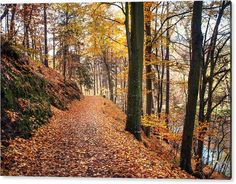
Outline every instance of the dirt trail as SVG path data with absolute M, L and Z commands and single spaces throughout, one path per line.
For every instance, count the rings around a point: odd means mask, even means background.
M 17 139 L 12 142 L 4 156 L 4 161 L 2 164 L 4 175 L 19 175 L 52 176 L 70 176 L 93 177 L 123 177 L 166 178 L 187 178 L 191 177 L 177 167 L 173 167 L 168 161 L 163 160 L 158 157 L 157 153 L 151 151 L 144 147 L 143 144 L 135 140 L 132 135 L 124 131 L 124 114 L 113 104 L 109 101 L 101 97 L 86 97 L 82 100 L 73 102 L 69 110 L 56 112 L 50 122 L 37 130 L 31 139 L 27 140 L 21 139 Z

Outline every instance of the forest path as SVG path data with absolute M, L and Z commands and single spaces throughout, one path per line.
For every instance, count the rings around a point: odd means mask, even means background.
M 162 178 L 186 178 L 190 176 L 176 167 L 174 167 L 166 161 L 161 159 L 157 153 L 151 151 L 144 147 L 142 143 L 136 141 L 130 133 L 124 131 L 124 126 L 125 116 L 118 107 L 108 100 L 101 97 L 86 97 L 82 100 L 73 102 L 67 111 L 54 110 L 55 114 L 51 119 L 49 123 L 38 129 L 32 137 L 28 140 L 18 138 L 11 142 L 8 152 L 3 156 L 5 157 L 4 168 L 9 168 L 2 172 L 7 175 L 24 175 L 47 176 L 66 176 L 99 177 L 143 177 L 147 178 L 151 177 Z

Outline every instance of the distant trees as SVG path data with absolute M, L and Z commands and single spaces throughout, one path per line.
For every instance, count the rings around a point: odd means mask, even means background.
M 14 4 L 7 4 L 6 6 L 5 4 L 4 10 L 1 16 L 1 20 L 2 22 L 5 17 L 6 30 L 7 34 L 7 38 L 8 40 L 12 40 L 12 39 L 14 32 L 14 23 L 15 19 L 16 7 L 18 5 Z M 10 26 L 9 23 L 9 19 L 10 21 Z M 10 16 L 11 14 L 11 18 Z
M 143 55 L 144 33 L 144 10 L 143 3 L 141 2 L 135 2 L 131 3 L 131 62 L 129 63 L 128 94 L 127 111 L 126 130 L 130 132 L 134 135 L 136 139 L 141 140 L 141 119 L 142 97 L 142 84 L 143 62 Z
M 191 30 L 192 44 L 192 57 L 190 61 L 190 67 L 188 83 L 188 98 L 186 106 L 186 112 L 184 122 L 184 127 L 183 131 L 181 151 L 180 160 L 180 167 L 190 173 L 192 173 L 191 161 L 192 155 L 192 143 L 194 126 L 196 110 L 197 105 L 198 89 L 202 59 L 202 40 L 203 38 L 201 30 L 202 8 L 203 2 L 201 1 L 195 1 L 193 5 L 193 10 Z

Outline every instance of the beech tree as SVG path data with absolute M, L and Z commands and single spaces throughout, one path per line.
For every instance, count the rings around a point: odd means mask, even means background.
M 190 67 L 188 83 L 188 98 L 186 106 L 186 112 L 184 122 L 183 134 L 182 139 L 182 143 L 180 159 L 180 167 L 185 170 L 189 173 L 192 173 L 191 160 L 192 156 L 191 151 L 192 153 L 192 142 L 194 126 L 196 110 L 198 94 L 198 88 L 200 75 L 200 71 L 202 60 L 202 40 L 203 38 L 201 29 L 202 9 L 203 2 L 201 1 L 195 1 L 193 5 L 193 11 L 191 28 L 191 32 L 192 42 L 191 41 L 192 49 L 192 57 L 190 61 Z
M 144 4 L 145 6 L 145 28 L 146 34 L 145 55 L 146 74 L 146 113 L 147 115 L 151 115 L 152 113 L 152 106 L 153 102 L 152 98 L 152 82 L 151 73 L 152 69 L 151 62 L 152 46 L 151 39 L 151 9 L 152 3 L 148 2 Z M 145 127 L 145 133 L 149 138 L 150 136 L 150 127 Z
M 47 68 L 48 66 L 48 53 L 47 38 L 47 4 L 45 4 L 43 5 L 44 13 L 44 56 L 45 54 L 44 58 L 45 56 L 44 60 L 44 64 Z
M 167 63 L 166 68 L 166 110 L 165 108 L 166 118 L 167 125 L 168 127 L 169 120 L 170 104 L 170 67 L 168 61 L 169 63 L 170 47 L 169 49 L 170 45 L 169 47 L 170 41 L 170 36 L 169 32 L 170 32 L 168 28 L 166 31 L 166 52 L 165 59 Z M 167 7 L 167 16 L 169 13 L 169 3 L 168 1 L 166 5 Z M 167 20 L 167 29 L 169 26 L 169 20 Z
M 140 124 L 141 118 L 142 96 L 142 84 L 143 62 L 143 58 L 144 36 L 144 10 L 143 3 L 141 2 L 132 2 L 131 5 L 131 61 L 129 64 L 128 88 L 128 99 L 126 127 L 126 130 L 130 132 L 134 135 L 137 140 L 141 140 L 141 122 Z

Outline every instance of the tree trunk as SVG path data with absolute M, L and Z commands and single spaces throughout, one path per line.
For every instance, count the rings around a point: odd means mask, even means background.
M 94 59 L 93 66 L 93 94 L 95 97 L 96 93 L 96 63 Z
M 98 66 L 99 72 L 99 83 L 100 95 L 102 95 L 102 86 L 103 88 L 102 83 L 102 75 L 100 62 Z
M 47 68 L 48 66 L 48 53 L 47 38 L 47 4 L 44 4 L 44 64 Z
M 227 5 L 224 0 L 220 9 L 213 32 L 210 43 L 210 48 L 207 54 L 207 56 L 206 60 L 203 64 L 202 77 L 202 85 L 200 91 L 200 97 L 199 118 L 199 125 L 201 126 L 205 121 L 210 122 L 211 118 L 212 106 L 212 99 L 213 91 L 212 91 L 214 76 L 214 71 L 216 64 L 215 59 L 214 61 L 216 44 L 217 40 L 218 30 L 224 10 L 228 5 Z M 197 165 L 197 170 L 201 172 L 203 164 L 202 162 L 202 158 L 204 143 L 205 131 L 206 133 L 207 129 L 206 127 L 200 134 L 201 139 L 199 140 L 198 141 L 198 149 L 197 154 L 199 158 L 200 159 L 198 164 Z M 208 85 L 208 96 L 207 111 L 205 116 L 204 111 L 206 105 L 205 98 L 204 99 L 207 84 L 207 80 L 208 80 L 209 84 Z M 207 79 L 207 73 L 208 64 L 210 61 L 210 75 Z
M 130 31 L 129 24 L 130 26 L 129 16 L 130 18 L 129 13 L 130 15 L 129 8 L 129 2 L 125 2 L 125 24 L 126 36 L 128 51 L 128 60 L 130 64 L 131 60 L 131 44 Z
M 12 39 L 14 35 L 15 23 L 15 18 L 16 8 L 16 4 L 13 4 L 12 7 L 11 14 L 10 29 L 9 36 L 9 40 L 13 40 Z
M 29 41 L 29 28 L 32 16 L 33 10 L 34 10 L 34 6 L 33 4 L 29 5 L 31 4 L 23 4 L 24 16 L 24 31 L 23 46 L 28 49 L 29 49 L 30 48 Z M 24 53 L 27 55 L 29 55 L 29 54 L 28 50 Z
M 63 69 L 64 83 L 66 80 L 66 75 L 67 71 L 66 73 L 68 58 L 68 50 L 69 44 L 68 46 L 67 34 L 64 39 L 63 48 Z M 69 23 L 69 10 L 68 3 L 66 7 L 65 18 L 65 25 L 66 27 Z
M 169 110 L 170 106 L 169 108 L 170 92 L 170 75 L 169 58 L 169 48 L 170 40 L 169 29 L 166 30 L 166 40 L 167 38 L 166 45 L 166 54 L 165 59 L 167 63 L 166 68 L 166 113 L 165 111 L 166 115 L 166 120 L 167 126 L 168 128 L 169 118 Z M 167 1 L 167 16 L 169 13 L 169 4 Z M 167 28 L 169 27 L 169 19 L 167 22 Z
M 186 106 L 186 111 L 184 123 L 181 152 L 180 161 L 180 167 L 185 170 L 189 173 L 192 173 L 191 159 L 192 155 L 191 156 L 192 148 L 192 142 L 194 126 L 196 110 L 198 93 L 198 87 L 199 83 L 200 71 L 202 60 L 202 37 L 201 26 L 202 10 L 202 6 L 203 2 L 201 1 L 195 1 L 193 7 L 192 24 L 191 28 L 192 46 L 192 57 L 190 63 L 190 69 L 188 83 L 188 100 Z
M 53 30 L 53 69 L 57 68 L 56 67 L 55 60 L 56 53 L 55 55 L 55 33 Z
M 114 100 L 113 87 L 113 83 L 112 79 L 110 66 L 107 60 L 108 59 L 107 56 L 107 52 L 106 50 L 103 54 L 103 59 L 105 66 L 105 67 L 107 74 L 108 81 L 108 85 L 110 96 L 110 100 L 112 101 Z
M 118 81 L 117 76 L 118 78 L 118 66 L 116 63 L 115 68 L 115 97 L 114 102 L 117 103 L 117 95 L 118 97 L 117 93 Z
M 161 72 L 160 77 L 158 77 L 159 84 L 158 85 L 158 101 L 159 99 L 158 105 L 159 103 L 158 110 L 158 117 L 160 117 L 162 111 L 163 97 L 163 84 L 164 74 L 165 68 L 163 63 L 160 69 L 162 71 L 159 71 L 159 73 Z
M 137 140 L 141 140 L 141 116 L 142 102 L 141 104 L 142 98 L 142 84 L 143 62 L 143 56 L 144 34 L 144 12 L 143 3 L 141 2 L 132 2 L 131 5 L 131 62 L 129 63 L 128 86 L 128 102 L 127 113 L 126 130 L 130 132 L 134 135 Z
M 146 64 L 145 62 L 146 70 L 146 113 L 147 115 L 151 115 L 152 111 L 152 84 L 151 71 L 152 73 L 151 67 L 151 63 L 150 65 L 151 59 L 152 48 L 151 37 L 151 6 L 147 3 L 145 6 L 145 16 L 146 14 L 145 21 L 146 39 L 145 54 L 145 58 Z M 145 133 L 147 137 L 150 137 L 150 126 L 146 127 L 144 127 Z
M 229 152 L 225 157 L 219 170 L 220 173 L 223 173 L 223 169 L 225 165 L 227 160 L 228 160 L 229 156 Z
M 211 144 L 211 137 L 208 137 L 208 141 L 207 152 L 207 156 L 206 165 L 208 165 L 210 156 Z M 202 149 L 203 151 L 203 148 Z M 201 151 L 201 153 L 202 153 L 202 152 Z M 202 158 L 202 157 L 201 156 L 201 158 Z
M 68 56 L 68 47 L 66 42 L 63 49 L 63 61 L 64 59 L 63 64 L 63 71 L 64 83 L 66 80 L 66 71 Z
M 6 28 L 5 29 L 9 39 L 9 11 L 7 11 L 6 18 L 6 23 L 5 21 L 6 25 Z
M 99 93 L 99 74 L 100 76 L 99 71 L 99 62 L 96 66 L 96 90 L 97 96 Z

